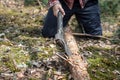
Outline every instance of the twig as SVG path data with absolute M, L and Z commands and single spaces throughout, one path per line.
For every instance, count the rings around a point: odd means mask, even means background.
M 67 59 L 57 53 L 55 54 L 58 56 L 66 61 L 67 61 Z
M 43 10 L 43 8 L 40 1 L 38 0 L 37 1 L 39 5 L 41 10 Z
M 40 6 L 41 6 L 41 2 L 38 0 L 37 1 Z
M 71 63 L 72 62 L 68 60 L 62 56 L 57 53 L 55 54 L 61 58 L 66 61 L 73 66 L 75 66 Z
M 71 33 L 75 36 L 84 37 L 92 38 L 101 39 L 110 40 L 110 39 L 102 36 L 92 35 L 88 34 L 76 33 Z

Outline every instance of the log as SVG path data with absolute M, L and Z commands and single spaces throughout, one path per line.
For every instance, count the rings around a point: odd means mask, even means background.
M 68 26 L 65 31 L 65 36 L 64 34 L 66 42 L 68 47 L 72 53 L 72 55 L 68 57 L 67 61 L 72 64 L 69 64 L 70 69 L 72 76 L 74 80 L 90 80 L 89 73 L 88 75 L 87 68 L 87 64 L 83 57 L 83 56 L 80 55 L 78 45 L 77 47 L 77 43 L 75 39 L 72 34 L 71 30 Z
M 57 55 L 63 59 L 63 60 L 69 63 L 70 70 L 72 74 L 73 79 L 76 80 L 90 80 L 89 73 L 88 75 L 87 69 L 87 65 L 84 59 L 79 53 L 79 49 L 77 45 L 77 43 L 75 39 L 72 34 L 72 32 L 70 28 L 71 27 L 66 27 L 64 30 L 63 25 L 63 20 L 62 13 L 60 12 L 58 12 L 57 23 L 58 21 L 57 26 L 57 34 L 55 35 L 55 39 L 58 44 L 62 45 L 66 53 L 66 58 L 59 55 Z

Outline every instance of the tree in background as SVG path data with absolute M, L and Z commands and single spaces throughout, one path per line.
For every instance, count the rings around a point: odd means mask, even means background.
M 115 1 L 111 0 L 100 0 L 99 3 L 100 1 L 101 10 L 102 14 L 107 15 L 111 16 L 109 15 L 114 16 L 119 13 L 120 15 L 120 7 L 119 3 L 120 5 L 120 0 L 113 0 Z

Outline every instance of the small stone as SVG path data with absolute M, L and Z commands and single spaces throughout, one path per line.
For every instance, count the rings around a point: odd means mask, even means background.
M 7 53 L 11 51 L 11 48 L 10 47 L 6 47 L 5 53 Z
M 44 51 L 45 54 L 48 54 L 48 51 Z
M 55 71 L 54 74 L 57 75 L 61 75 L 61 72 L 59 71 Z
M 83 55 L 86 57 L 91 57 L 93 53 L 89 51 L 84 51 Z
M 28 66 L 24 63 L 20 63 L 22 64 L 18 64 L 17 67 L 18 68 L 27 68 Z
M 59 80 L 63 79 L 63 78 L 62 74 L 60 77 L 59 75 L 57 79 Z
M 72 75 L 71 74 L 68 76 L 68 80 L 71 80 L 72 79 Z
M 116 75 L 120 75 L 120 72 L 118 70 L 114 70 L 113 73 Z
M 34 66 L 32 67 L 41 67 L 42 64 L 40 62 L 32 61 L 32 63 L 30 63 Z
M 4 77 L 13 77 L 14 75 L 10 73 L 1 73 L 1 76 Z
M 54 44 L 50 44 L 51 49 L 52 48 L 55 48 L 55 45 Z
M 34 74 L 36 71 L 36 69 L 33 69 L 29 72 L 32 74 Z
M 100 52 L 97 54 L 102 55 L 102 53 Z
M 25 75 L 21 72 L 17 72 L 16 74 L 18 78 L 23 78 L 24 76 Z
M 23 45 L 21 44 L 19 44 L 18 47 L 23 47 Z
M 0 33 L 0 38 L 4 38 L 5 34 L 6 33 Z

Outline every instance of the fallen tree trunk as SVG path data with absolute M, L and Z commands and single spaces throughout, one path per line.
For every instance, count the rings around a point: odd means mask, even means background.
M 79 53 L 79 49 L 77 45 L 77 43 L 75 39 L 72 34 L 71 29 L 70 31 L 70 27 L 67 27 L 67 28 L 63 30 L 63 18 L 61 12 L 58 12 L 58 16 L 57 19 L 58 17 L 57 34 L 55 36 L 56 41 L 58 44 L 59 45 L 63 47 L 65 51 L 66 54 L 65 57 L 61 56 L 58 54 L 58 56 L 65 60 L 65 61 L 69 63 L 70 70 L 72 74 L 72 76 L 74 79 L 75 80 L 90 80 L 89 73 L 88 75 L 87 69 L 87 65 L 85 61 L 81 55 Z
M 73 36 L 71 31 L 69 27 L 67 27 L 65 31 L 65 40 L 67 44 L 68 47 L 72 53 L 73 54 L 69 56 L 67 60 L 70 64 L 69 63 L 70 70 L 72 74 L 72 76 L 74 79 L 75 80 L 90 80 L 89 73 L 88 75 L 87 68 L 87 64 L 83 57 L 83 55 L 82 57 L 79 53 L 79 49 L 77 45 L 77 43 L 74 37 Z

